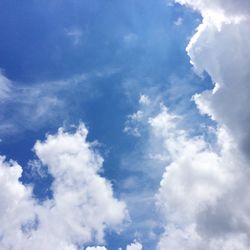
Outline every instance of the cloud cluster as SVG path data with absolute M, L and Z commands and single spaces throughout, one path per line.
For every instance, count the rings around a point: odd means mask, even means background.
M 194 98 L 197 105 L 201 112 L 207 114 L 220 124 L 227 127 L 242 150 L 248 155 L 250 151 L 250 135 L 249 131 L 250 121 L 250 111 L 247 109 L 250 98 L 249 84 L 250 74 L 249 70 L 250 56 L 250 45 L 248 41 L 250 20 L 250 9 L 246 15 L 247 18 L 236 23 L 232 22 L 221 22 L 219 30 L 217 26 L 205 17 L 202 24 L 198 27 L 198 31 L 191 40 L 187 48 L 187 51 L 195 68 L 201 71 L 207 71 L 216 85 L 213 90 L 198 94 Z M 237 1 L 237 6 L 242 2 L 242 9 L 248 10 L 244 8 L 245 1 Z
M 35 152 L 42 164 L 47 166 L 49 173 L 53 176 L 54 180 L 52 186 L 53 198 L 45 201 L 41 204 L 32 197 L 32 188 L 23 185 L 19 180 L 22 173 L 22 168 L 16 162 L 12 161 L 7 162 L 1 156 L 0 167 L 0 186 L 1 190 L 0 203 L 0 221 L 1 225 L 0 232 L 0 241 L 1 249 L 22 249 L 75 250 L 78 246 L 85 245 L 89 242 L 104 243 L 104 233 L 107 228 L 111 229 L 118 230 L 121 224 L 127 216 L 127 212 L 125 204 L 114 197 L 111 185 L 107 180 L 98 174 L 102 166 L 103 159 L 93 148 L 91 144 L 86 141 L 87 130 L 82 123 L 75 133 L 68 133 L 60 129 L 56 135 L 48 135 L 45 141 L 37 141 L 34 147 Z
M 233 143 L 225 130 L 221 128 L 217 131 L 218 138 L 218 144 L 213 148 L 200 136 L 190 137 L 187 132 L 178 128 L 178 121 L 174 115 L 169 113 L 167 109 L 163 108 L 159 114 L 149 120 L 152 130 L 156 137 L 164 138 L 165 153 L 169 155 L 170 159 L 170 163 L 167 167 L 161 182 L 159 192 L 157 196 L 157 202 L 162 210 L 166 223 L 165 232 L 160 241 L 158 247 L 161 250 L 167 249 L 171 250 L 178 249 L 189 250 L 207 249 L 211 250 L 224 249 L 249 249 L 248 237 L 250 230 L 250 219 L 248 216 L 250 205 L 246 198 L 250 195 L 250 187 L 248 180 L 250 173 L 247 167 L 247 163 L 235 147 Z M 234 241 L 233 248 L 228 248 Z
M 235 1 L 202 1 L 186 0 L 178 2 L 187 4 L 195 8 L 200 10 L 203 16 L 203 21 L 198 28 L 196 33 L 191 40 L 187 48 L 187 51 L 195 68 L 200 72 L 204 71 L 208 72 L 215 84 L 215 88 L 211 91 L 206 91 L 200 94 L 197 94 L 194 98 L 201 112 L 207 114 L 220 124 L 227 127 L 242 150 L 249 155 L 250 147 L 250 135 L 249 131 L 250 121 L 250 111 L 244 107 L 248 106 L 250 96 L 249 85 L 250 74 L 249 70 L 250 56 L 250 46 L 248 39 L 250 33 L 249 29 L 250 21 L 250 2 L 245 0 Z M 221 20 L 219 29 L 215 24 L 213 19 L 209 18 L 208 13 L 211 4 L 213 13 L 220 9 L 224 13 L 228 20 Z M 230 13 L 234 16 L 244 16 L 244 18 L 235 22 L 228 17 Z
M 158 204 L 162 209 L 166 222 L 165 231 L 158 245 L 158 250 L 173 249 L 197 250 L 201 249 L 210 250 L 246 250 L 250 248 L 250 204 L 249 200 L 250 192 L 249 180 L 250 176 L 249 164 L 250 140 L 250 112 L 248 108 L 250 97 L 250 74 L 249 70 L 250 58 L 250 48 L 248 40 L 250 20 L 250 1 L 221 1 L 177 0 L 180 4 L 185 4 L 201 12 L 203 20 L 187 47 L 187 51 L 195 68 L 199 72 L 206 71 L 211 77 L 215 85 L 213 89 L 194 96 L 195 101 L 201 113 L 209 116 L 217 122 L 218 128 L 214 131 L 218 142 L 213 145 L 208 144 L 202 137 L 197 136 L 193 137 L 178 127 L 178 120 L 164 108 L 157 116 L 151 118 L 150 123 L 153 133 L 160 138 L 165 140 L 165 151 L 170 157 L 170 162 L 162 179 L 158 196 Z

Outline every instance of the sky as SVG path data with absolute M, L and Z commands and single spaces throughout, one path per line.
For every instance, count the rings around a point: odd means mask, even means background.
M 250 95 L 250 46 L 249 42 L 250 4 L 248 0 L 126 0 L 57 0 L 31 1 L 1 0 L 0 5 L 0 237 L 0 249 L 27 250 L 192 250 L 250 250 L 250 181 L 250 113 L 249 109 Z

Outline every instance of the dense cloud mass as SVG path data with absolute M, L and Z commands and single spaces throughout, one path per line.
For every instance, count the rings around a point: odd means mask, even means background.
M 82 123 L 75 133 L 71 134 L 59 129 L 58 134 L 54 135 L 49 135 L 46 140 L 42 142 L 38 141 L 33 148 L 35 152 L 42 164 L 47 166 L 49 173 L 53 176 L 54 180 L 52 186 L 53 198 L 45 201 L 41 204 L 36 201 L 32 196 L 32 189 L 23 185 L 19 180 L 22 173 L 22 168 L 17 163 L 12 161 L 8 162 L 1 157 L 0 185 L 1 189 L 0 204 L 0 221 L 1 225 L 0 234 L 1 236 L 0 241 L 1 249 L 23 249 L 27 250 L 32 249 L 75 250 L 78 246 L 91 242 L 104 243 L 104 232 L 106 228 L 117 229 L 126 217 L 126 207 L 124 203 L 114 198 L 111 184 L 106 180 L 97 174 L 102 166 L 103 159 L 95 152 L 90 143 L 86 142 L 87 130 Z
M 249 1 L 216 1 L 178 0 L 182 4 L 186 4 L 201 12 L 203 20 L 187 47 L 187 51 L 195 68 L 199 72 L 206 71 L 211 77 L 215 85 L 214 89 L 195 95 L 194 99 L 201 113 L 209 115 L 219 126 L 214 132 L 217 139 L 216 145 L 210 145 L 201 137 L 190 137 L 188 133 L 179 129 L 173 115 L 164 110 L 158 115 L 152 118 L 150 122 L 153 132 L 165 140 L 165 150 L 170 155 L 171 160 L 162 179 L 157 201 L 166 217 L 166 226 L 165 231 L 158 245 L 158 249 L 162 250 L 169 249 L 197 250 L 201 249 L 212 250 L 246 250 L 250 248 L 250 219 L 249 215 L 250 207 L 249 162 L 250 142 L 249 123 L 250 113 L 248 107 L 250 98 L 249 81 L 250 48 L 248 40 L 249 30 L 250 5 Z
M 159 206 L 160 206 L 167 222 L 164 234 L 159 242 L 158 249 L 162 250 L 167 249 L 171 250 L 178 249 L 192 250 L 207 249 L 211 250 L 228 249 L 249 249 L 249 244 L 250 220 L 248 216 L 250 205 L 248 198 L 250 194 L 250 186 L 248 182 L 250 174 L 246 160 L 236 148 L 225 130 L 221 128 L 216 132 L 218 137 L 218 143 L 214 149 L 201 136 L 191 137 L 184 131 L 178 128 L 178 123 L 175 116 L 169 113 L 165 108 L 156 116 L 150 119 L 150 123 L 152 130 L 156 137 L 164 138 L 165 151 L 170 157 L 170 163 L 167 167 L 161 182 L 161 186 L 157 197 Z
M 195 100 L 201 112 L 206 113 L 219 123 L 228 128 L 243 151 L 248 155 L 250 150 L 250 136 L 249 132 L 250 120 L 250 112 L 243 107 L 248 107 L 250 95 L 249 87 L 250 71 L 249 73 L 250 54 L 250 45 L 248 41 L 250 20 L 250 16 L 249 1 L 224 1 L 226 10 L 229 8 L 240 12 L 244 17 L 241 21 L 235 22 L 226 17 L 227 19 L 220 21 L 220 29 L 213 23 L 214 19 L 207 16 L 206 13 L 208 7 L 201 7 L 198 1 L 189 1 L 195 7 L 200 6 L 201 10 L 204 15 L 203 23 L 199 26 L 197 32 L 191 40 L 187 48 L 187 51 L 195 68 L 201 71 L 205 70 L 209 73 L 216 85 L 213 91 L 207 91 L 201 94 L 195 96 Z M 217 1 L 211 1 L 219 8 Z

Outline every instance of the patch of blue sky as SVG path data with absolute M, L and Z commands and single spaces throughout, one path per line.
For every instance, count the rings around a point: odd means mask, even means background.
M 34 184 L 35 195 L 41 200 L 52 195 L 49 191 L 52 179 L 48 177 L 31 177 L 29 161 L 35 157 L 31 149 L 37 139 L 43 139 L 47 132 L 54 133 L 58 126 L 76 124 L 80 121 L 84 121 L 89 129 L 89 141 L 97 140 L 101 143 L 98 147 L 105 159 L 103 175 L 111 181 L 117 196 L 127 199 L 131 210 L 132 225 L 125 229 L 126 234 L 107 233 L 108 250 L 116 249 L 135 237 L 141 238 L 146 249 L 154 249 L 160 227 L 155 226 L 152 238 L 145 239 L 146 231 L 153 227 L 142 223 L 148 218 L 148 225 L 152 221 L 160 221 L 152 211 L 152 202 L 146 205 L 141 198 L 138 205 L 134 199 L 142 194 L 152 195 L 158 187 L 160 177 L 149 178 L 141 168 L 136 167 L 124 168 L 129 164 L 136 165 L 139 161 L 141 139 L 129 136 L 123 132 L 124 126 L 127 116 L 136 110 L 140 94 L 145 94 L 153 98 L 160 97 L 165 104 L 180 114 L 189 113 L 189 121 L 184 126 L 191 127 L 198 126 L 202 122 L 208 122 L 208 118 L 200 117 L 190 99 L 193 94 L 211 87 L 211 80 L 205 75 L 202 80 L 192 71 L 185 49 L 189 39 L 200 21 L 200 16 L 189 10 L 177 5 L 169 6 L 162 0 L 136 0 L 118 1 L 113 0 L 35 1 L 36 0 L 23 2 L 2 0 L 0 4 L 0 28 L 1 32 L 0 45 L 0 66 L 5 76 L 12 80 L 17 92 L 17 100 L 11 101 L 3 105 L 4 110 L 0 111 L 2 119 L 19 125 L 14 133 L 1 132 L 0 152 L 10 158 L 17 160 L 24 167 L 23 182 Z M 49 108 L 35 120 L 27 115 L 27 109 L 34 116 L 34 104 L 44 96 L 60 101 L 63 105 L 55 106 L 52 115 L 45 115 L 51 111 Z M 19 95 L 20 89 L 25 89 L 27 97 L 32 95 L 31 87 L 41 89 L 41 93 L 26 104 L 21 100 L 25 95 Z M 139 214 L 138 207 L 145 207 L 144 213 Z M 62 87 L 58 82 L 66 83 L 66 87 Z M 124 159 L 128 161 L 124 166 Z

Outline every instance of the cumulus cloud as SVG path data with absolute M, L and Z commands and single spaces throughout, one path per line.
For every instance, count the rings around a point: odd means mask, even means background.
M 205 22 L 200 25 L 196 34 L 192 39 L 187 49 L 189 55 L 195 67 L 200 71 L 204 70 L 208 72 L 215 84 L 213 91 L 206 91 L 200 94 L 195 95 L 194 99 L 201 112 L 207 114 L 213 119 L 227 127 L 234 137 L 241 148 L 249 155 L 250 149 L 250 135 L 249 130 L 250 122 L 250 110 L 243 108 L 248 106 L 250 96 L 249 85 L 250 74 L 248 66 L 250 62 L 250 46 L 248 41 L 250 20 L 244 20 L 237 24 L 231 23 L 223 23 L 219 31 L 212 23 Z
M 176 0 L 178 3 L 187 5 L 198 11 L 202 14 L 205 19 L 207 18 L 211 18 L 214 22 L 227 21 L 232 21 L 232 20 L 236 21 L 243 18 L 249 17 L 250 9 L 250 4 L 248 0 L 238 0 L 240 1 L 229 0 L 225 1 L 221 0 Z
M 203 20 L 187 47 L 187 52 L 196 70 L 200 73 L 206 71 L 211 77 L 214 83 L 214 88 L 194 96 L 194 100 L 202 114 L 210 116 L 218 124 L 215 133 L 218 142 L 212 145 L 207 142 L 200 136 L 190 136 L 188 132 L 180 129 L 174 114 L 169 113 L 167 109 L 163 109 L 159 114 L 153 117 L 149 121 L 154 134 L 165 141 L 164 146 L 166 154 L 170 156 L 170 160 L 162 179 L 158 196 L 158 204 L 161 208 L 166 222 L 165 231 L 158 245 L 158 250 L 173 249 L 198 250 L 202 249 L 209 250 L 246 250 L 250 248 L 250 219 L 249 215 L 250 207 L 249 199 L 250 193 L 249 179 L 250 175 L 249 168 L 250 136 L 249 129 L 250 113 L 247 108 L 250 99 L 249 82 L 250 78 L 248 66 L 250 62 L 249 29 L 250 5 L 249 1 L 221 1 L 177 0 L 180 4 L 185 4 L 201 12 Z
M 215 84 L 214 89 L 195 95 L 194 99 L 201 112 L 209 115 L 210 117 L 229 129 L 234 138 L 247 155 L 250 150 L 250 136 L 249 132 L 250 120 L 250 112 L 244 108 L 248 106 L 250 96 L 249 85 L 250 74 L 248 66 L 250 62 L 250 46 L 248 41 L 250 20 L 250 2 L 242 0 L 240 1 L 205 1 L 185 0 L 179 2 L 191 5 L 192 7 L 200 10 L 203 16 L 203 21 L 198 28 L 196 33 L 191 40 L 187 48 L 187 51 L 194 66 L 200 72 L 204 71 L 208 72 Z M 234 16 L 242 14 L 245 18 L 235 23 L 229 19 L 220 22 L 220 29 L 207 14 L 211 7 L 213 12 L 217 10 L 224 12 L 227 18 L 230 13 Z
M 205 249 L 213 250 L 222 249 L 249 249 L 248 237 L 250 228 L 250 219 L 248 216 L 250 205 L 246 198 L 250 195 L 250 186 L 248 182 L 250 172 L 247 167 L 247 163 L 223 127 L 217 130 L 218 142 L 216 146 L 209 145 L 201 136 L 190 137 L 187 132 L 178 127 L 178 121 L 165 107 L 159 114 L 149 120 L 153 133 L 160 138 L 164 138 L 165 153 L 170 156 L 170 162 L 166 169 L 160 184 L 160 189 L 157 196 L 158 204 L 161 208 L 166 221 L 165 232 L 158 245 L 158 249 L 174 249 L 192 250 Z M 244 248 L 239 248 L 239 246 L 244 246 Z M 240 200 L 245 201 L 240 203 Z
M 87 130 L 82 123 L 75 133 L 69 133 L 60 128 L 56 135 L 48 135 L 45 141 L 37 141 L 34 147 L 34 151 L 42 164 L 47 166 L 49 172 L 54 179 L 52 186 L 53 198 L 45 201 L 41 204 L 32 197 L 32 188 L 23 185 L 19 180 L 22 173 L 22 168 L 14 161 L 5 161 L 2 156 L 0 160 L 0 186 L 2 191 L 0 198 L 0 220 L 1 224 L 0 233 L 0 241 L 1 249 L 24 249 L 73 250 L 78 249 L 77 246 L 85 245 L 89 242 L 95 242 L 104 243 L 104 233 L 107 228 L 115 230 L 120 229 L 121 224 L 126 217 L 127 213 L 125 204 L 114 197 L 110 182 L 98 174 L 102 166 L 103 159 L 86 140 Z M 105 249 L 103 246 L 96 249 Z

